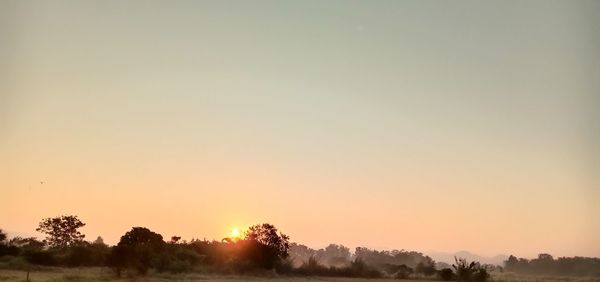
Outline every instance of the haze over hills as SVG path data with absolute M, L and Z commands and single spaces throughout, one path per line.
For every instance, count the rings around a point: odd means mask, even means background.
M 455 263 L 454 257 L 461 258 L 465 258 L 469 261 L 477 261 L 483 264 L 490 264 L 503 266 L 505 261 L 507 260 L 509 256 L 505 254 L 500 254 L 493 256 L 483 256 L 465 250 L 454 252 L 423 251 L 416 249 L 411 251 L 421 252 L 430 257 L 437 262 L 451 264 Z M 34 237 L 42 240 L 42 238 L 39 233 L 33 232 L 17 232 L 10 230 L 3 230 L 11 236 L 30 237 Z M 385 246 L 373 246 L 367 244 L 366 247 L 376 250 L 390 250 L 392 249 Z M 353 254 L 356 246 L 350 246 L 350 250 Z M 88 234 L 90 239 L 96 238 L 97 235 L 92 235 Z M 116 242 L 107 242 L 110 244 L 116 244 Z M 319 247 L 314 247 L 315 249 L 319 249 Z M 296 243 L 302 244 L 302 242 L 298 242 Z M 324 246 L 320 248 L 326 247 Z
M 445 252 L 425 252 L 425 254 L 429 256 L 437 262 L 443 262 L 451 264 L 454 263 L 454 257 L 466 258 L 469 261 L 478 261 L 484 264 L 503 265 L 506 260 L 508 259 L 508 255 L 500 254 L 492 257 L 488 257 L 482 256 L 463 250 L 464 251 L 453 252 L 455 253 Z

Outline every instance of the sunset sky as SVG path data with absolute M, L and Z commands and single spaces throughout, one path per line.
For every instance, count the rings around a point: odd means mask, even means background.
M 426 251 L 471 251 L 482 255 L 509 254 L 532 257 L 543 251 L 556 255 L 600 256 L 600 1 L 57 1 L 4 1 L 0 1 L 0 227 L 13 235 L 33 235 L 41 218 L 75 213 L 88 225 L 82 230 L 91 241 L 100 235 L 111 244 L 133 226 L 145 226 L 167 237 L 219 239 L 228 235 L 231 229 L 264 222 L 272 223 L 294 240 L 316 248 L 332 243 L 378 248 Z

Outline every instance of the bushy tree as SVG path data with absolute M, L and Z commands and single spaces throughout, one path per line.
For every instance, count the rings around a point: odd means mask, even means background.
M 65 265 L 73 267 L 84 266 L 101 266 L 105 265 L 106 260 L 110 250 L 108 246 L 104 244 L 96 243 L 82 242 L 82 243 L 69 247 L 66 252 L 66 256 L 61 263 Z
M 414 272 L 413 269 L 405 265 L 400 265 L 397 267 L 397 271 L 394 274 L 394 278 L 401 279 L 408 279 L 410 275 Z
M 449 281 L 453 280 L 454 276 L 453 270 L 449 268 L 445 268 L 438 271 L 438 276 L 441 280 L 445 281 Z
M 302 275 L 321 276 L 354 277 L 374 278 L 378 278 L 383 276 L 381 272 L 371 267 L 358 257 L 347 265 L 339 267 L 333 266 L 327 267 L 319 263 L 315 256 L 311 257 L 296 269 L 296 273 Z
M 352 254 L 349 248 L 338 244 L 330 244 L 325 248 L 316 250 L 301 244 L 291 243 L 288 252 L 292 261 L 295 266 L 300 266 L 304 262 L 308 261 L 311 257 L 315 258 L 326 266 L 335 266 L 340 267 L 349 265 L 352 259 Z
M 103 238 L 100 236 L 98 236 L 96 240 L 94 240 L 92 244 L 97 245 L 102 245 L 106 246 L 106 244 L 104 242 Z
M 523 274 L 550 275 L 571 276 L 600 276 L 600 258 L 580 257 L 561 257 L 554 259 L 550 254 L 539 254 L 538 257 L 530 260 L 523 258 L 518 258 L 512 255 L 505 262 L 505 271 L 512 272 Z
M 341 266 L 348 265 L 351 261 L 352 255 L 349 248 L 342 245 L 334 244 L 329 244 L 326 248 L 318 251 L 316 255 L 319 260 L 324 262 L 327 266 Z
M 12 238 L 8 241 L 9 245 L 18 247 L 19 248 L 23 250 L 42 250 L 45 246 L 44 242 L 41 241 L 33 237 L 27 237 L 25 238 L 17 236 Z
M 46 240 L 51 247 L 62 248 L 81 242 L 85 237 L 85 235 L 80 233 L 78 229 L 86 225 L 76 216 L 70 215 L 63 215 L 56 217 L 43 219 L 36 230 L 47 235 Z
M 270 248 L 274 250 L 276 254 L 279 258 L 284 259 L 288 257 L 289 243 L 289 236 L 282 233 L 278 233 L 277 228 L 273 225 L 266 223 L 257 225 L 251 226 L 248 230 L 245 235 L 245 240 L 250 240 L 255 241 Z
M 357 247 L 354 255 L 370 265 L 380 270 L 386 271 L 386 265 L 405 265 L 411 268 L 416 268 L 420 262 L 423 268 L 419 271 L 426 271 L 427 266 L 434 265 L 436 264 L 430 257 L 426 256 L 419 252 L 399 250 L 385 251 L 387 250 L 381 251 L 374 250 L 362 247 Z
M 152 265 L 153 260 L 165 246 L 162 235 L 151 231 L 149 229 L 142 227 L 133 227 L 131 231 L 122 236 L 118 244 L 112 250 L 108 260 L 108 265 L 113 266 L 119 275 L 123 268 L 134 268 L 141 274 L 145 274 Z
M 455 271 L 455 277 L 460 281 L 486 281 L 489 277 L 488 271 L 477 262 L 468 263 L 466 259 L 462 258 L 455 258 L 455 264 L 452 265 Z
M 273 268 L 277 262 L 284 260 L 288 257 L 289 243 L 289 236 L 282 233 L 278 233 L 277 227 L 267 223 L 256 225 L 250 227 L 245 234 L 244 240 L 229 243 L 238 246 L 240 250 L 239 255 L 240 260 L 265 268 Z
M 15 246 L 11 245 L 7 239 L 7 234 L 2 231 L 4 230 L 0 229 L 0 256 L 8 255 L 13 256 L 17 255 L 19 253 L 19 249 Z
M 436 274 L 435 263 L 431 260 L 432 261 L 423 262 L 419 262 L 415 268 L 415 272 L 427 276 L 431 276 L 435 274 Z

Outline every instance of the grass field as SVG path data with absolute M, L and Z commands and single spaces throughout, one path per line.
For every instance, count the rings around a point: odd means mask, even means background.
M 73 282 L 80 281 L 138 281 L 140 282 L 184 281 L 270 281 L 274 282 L 285 281 L 300 282 L 305 281 L 337 281 L 356 282 L 367 281 L 371 282 L 384 281 L 399 281 L 391 279 L 372 279 L 350 278 L 316 277 L 297 277 L 275 276 L 270 277 L 260 276 L 244 276 L 208 274 L 200 274 L 196 273 L 172 275 L 166 274 L 151 274 L 147 276 L 127 277 L 117 278 L 109 268 L 49 268 L 41 270 L 31 271 L 29 274 L 29 281 L 35 282 L 42 281 L 54 282 L 65 281 L 69 281 Z M 571 278 L 559 277 L 520 276 L 508 275 L 500 275 L 492 277 L 492 281 L 501 281 L 514 282 L 518 281 L 531 282 L 574 282 L 578 281 L 593 282 L 600 282 L 600 279 Z M 22 270 L 14 270 L 0 269 L 0 282 L 8 281 L 12 282 L 21 281 L 26 281 L 27 272 Z M 400 280 L 406 282 L 422 282 L 427 280 Z
M 30 272 L 29 277 L 31 282 L 46 281 L 137 281 L 146 281 L 150 282 L 171 281 L 269 281 L 277 282 L 282 281 L 354 281 L 358 282 L 365 281 L 393 281 L 389 279 L 371 279 L 349 278 L 313 277 L 287 277 L 277 276 L 269 277 L 224 275 L 210 274 L 195 274 L 197 273 L 172 275 L 166 274 L 153 274 L 143 277 L 129 277 L 117 278 L 109 269 L 103 268 L 53 268 L 45 270 Z M 0 270 L 0 281 L 26 281 L 27 272 L 20 270 Z

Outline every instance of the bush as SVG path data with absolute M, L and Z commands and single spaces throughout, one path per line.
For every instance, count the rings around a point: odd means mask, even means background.
M 302 275 L 318 276 L 324 276 L 328 274 L 328 268 L 318 262 L 318 260 L 313 256 L 312 256 L 298 268 L 297 272 Z
M 26 260 L 22 257 L 8 256 L 3 256 L 5 257 L 0 257 L 0 269 L 24 270 L 27 270 L 31 268 L 31 264 Z
M 481 282 L 486 281 L 488 280 L 490 276 L 486 269 L 484 268 L 478 268 L 472 275 L 472 281 L 476 281 Z
M 101 266 L 105 265 L 107 257 L 109 252 L 109 248 L 105 245 L 84 243 L 66 249 L 66 256 L 63 263 L 64 265 L 72 267 L 85 266 Z
M 317 259 L 314 256 L 309 258 L 309 260 L 303 263 L 300 267 L 296 269 L 295 273 L 300 275 L 317 276 L 327 276 L 350 277 L 378 278 L 383 276 L 382 273 L 372 268 L 365 263 L 359 258 L 352 261 L 350 265 L 341 267 L 337 267 L 333 266 L 327 267 L 319 263 Z
M 157 262 L 152 263 L 155 265 L 158 272 L 169 272 L 174 274 L 189 271 L 196 265 L 202 261 L 203 257 L 197 253 L 193 249 L 189 249 L 183 244 L 177 244 L 171 243 L 167 245 L 166 251 L 159 256 L 158 255 Z
M 173 274 L 181 273 L 192 270 L 192 264 L 188 261 L 179 259 L 175 257 L 164 254 L 159 257 L 156 266 L 156 272 L 169 272 Z
M 408 279 L 413 272 L 413 269 L 405 265 L 400 265 L 394 275 L 394 278 L 399 279 Z
M 51 251 L 47 250 L 26 250 L 23 255 L 27 261 L 33 264 L 48 266 L 53 266 L 57 265 L 57 261 L 58 261 L 55 253 Z
M 450 281 L 454 278 L 454 274 L 451 268 L 445 268 L 438 271 L 438 278 L 444 281 Z
M 456 273 L 456 279 L 460 281 L 486 281 L 489 277 L 488 271 L 477 262 L 468 263 L 466 259 L 463 258 L 455 259 L 456 264 L 452 265 Z
M 0 256 L 16 256 L 18 255 L 20 251 L 18 247 L 10 245 L 0 244 Z
M 419 262 L 415 268 L 415 272 L 419 274 L 422 274 L 426 276 L 431 276 L 435 274 L 436 274 L 436 272 L 435 265 L 433 261 L 429 261 L 425 263 L 423 262 Z
M 285 259 L 280 261 L 275 265 L 275 269 L 277 273 L 282 274 L 290 274 L 294 272 L 293 260 L 287 258 Z
M 350 277 L 356 277 L 375 278 L 379 278 L 383 276 L 382 273 L 372 268 L 368 265 L 360 258 L 357 258 L 353 261 L 352 261 L 349 267 L 346 267 L 349 269 Z

